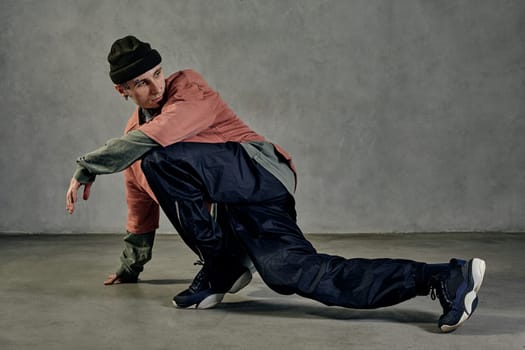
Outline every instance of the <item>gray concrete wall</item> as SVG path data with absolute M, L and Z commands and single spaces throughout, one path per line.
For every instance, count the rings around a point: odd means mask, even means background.
M 198 0 L 190 1 L 42 1 L 4 0 L 0 2 L 0 83 L 2 115 L 0 169 L 0 232 L 123 232 L 126 211 L 121 173 L 97 178 L 90 201 L 81 204 L 73 217 L 65 214 L 64 195 L 78 156 L 103 144 L 107 139 L 120 135 L 133 105 L 118 97 L 109 80 L 106 56 L 113 39 L 132 33 L 151 43 L 161 52 L 167 72 L 190 67 L 200 71 L 249 125 L 293 154 L 299 173 L 297 204 L 300 225 L 305 232 L 506 231 L 525 231 L 525 127 L 524 116 L 525 80 L 525 1 L 369 1 Z M 162 231 L 174 231 L 163 218 Z

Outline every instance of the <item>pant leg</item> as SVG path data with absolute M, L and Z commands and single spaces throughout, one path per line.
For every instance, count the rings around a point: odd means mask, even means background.
M 189 233 L 205 259 L 220 261 L 231 254 L 225 244 L 226 240 L 223 231 L 210 217 L 204 205 L 205 200 L 228 205 L 228 215 L 233 231 L 243 243 L 261 277 L 270 287 L 280 293 L 287 294 L 295 293 L 327 304 L 356 308 L 373 308 L 396 304 L 416 296 L 423 282 L 421 277 L 424 264 L 406 260 L 384 259 L 350 259 L 318 253 L 305 238 L 296 223 L 293 198 L 276 178 L 248 157 L 240 145 L 236 143 L 214 144 L 180 143 L 168 147 L 155 149 L 143 159 L 142 166 L 151 187 L 167 215 L 177 214 L 185 231 Z
M 228 205 L 230 219 L 234 230 L 243 243 L 257 270 L 266 284 L 280 294 L 297 294 L 327 304 L 362 309 L 375 308 L 398 304 L 421 294 L 425 296 L 428 292 L 423 276 L 424 264 L 409 260 L 393 259 L 348 259 L 338 256 L 318 253 L 305 238 L 290 215 L 286 214 L 286 203 L 275 203 L 271 206 L 245 205 Z
M 197 246 L 201 254 L 205 256 L 222 256 L 227 250 L 226 245 L 229 241 L 218 223 L 212 219 L 206 204 L 210 202 L 221 204 L 232 203 L 263 202 L 271 198 L 266 191 L 261 190 L 267 187 L 266 178 L 260 179 L 257 175 L 257 164 L 248 157 L 240 144 L 236 143 L 223 143 L 219 144 L 201 143 L 178 143 L 164 148 L 155 148 L 146 154 L 141 162 L 143 171 L 164 212 L 172 222 L 179 224 L 186 243 Z
M 157 148 L 146 154 L 141 163 L 142 169 L 162 209 L 181 236 L 183 240 L 204 262 L 210 276 L 210 281 L 217 289 L 230 288 L 232 283 L 227 278 L 216 276 L 215 270 L 222 270 L 225 265 L 236 269 L 243 265 L 251 266 L 244 249 L 239 240 L 231 238 L 232 234 L 223 213 L 224 209 L 224 198 L 229 196 L 241 181 L 230 176 L 224 176 L 219 180 L 220 175 L 225 172 L 220 169 L 232 167 L 231 162 L 236 159 L 230 155 L 242 152 L 241 145 L 185 143 L 180 143 L 164 148 Z M 217 216 L 215 220 L 210 213 L 209 203 L 217 203 Z

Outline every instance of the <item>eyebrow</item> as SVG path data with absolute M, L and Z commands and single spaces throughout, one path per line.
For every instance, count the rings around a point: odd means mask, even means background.
M 138 79 L 133 81 L 134 86 L 135 86 L 142 82 L 146 80 L 147 79 Z
M 142 82 L 148 80 L 146 79 L 136 79 L 138 80 L 134 80 L 133 83 L 135 85 L 137 85 Z M 160 74 L 161 70 L 162 72 L 162 67 L 159 67 L 153 74 L 155 75 Z

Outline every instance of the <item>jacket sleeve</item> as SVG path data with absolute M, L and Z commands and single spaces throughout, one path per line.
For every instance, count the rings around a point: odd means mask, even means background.
M 139 130 L 134 130 L 119 138 L 115 138 L 110 140 L 102 147 L 81 157 L 77 161 L 77 169 L 73 177 L 82 183 L 94 182 L 96 175 L 109 174 L 122 171 L 129 166 L 152 148 L 158 146 L 158 144 Z
M 210 127 L 216 119 L 209 105 L 209 101 L 181 101 L 168 106 L 163 112 L 150 122 L 141 126 L 139 130 L 164 147 L 179 142 L 196 135 Z
M 142 187 L 137 184 L 137 180 L 132 168 L 132 167 L 125 170 L 126 199 L 127 203 L 127 221 L 126 228 L 129 233 L 138 234 L 153 231 L 158 228 L 159 224 L 160 211 L 157 203 Z

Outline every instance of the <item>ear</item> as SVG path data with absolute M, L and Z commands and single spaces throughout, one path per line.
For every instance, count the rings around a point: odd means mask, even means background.
M 128 93 L 127 95 L 126 90 L 122 85 L 118 84 L 120 85 L 114 85 L 115 90 L 122 96 L 124 97 L 128 97 Z

